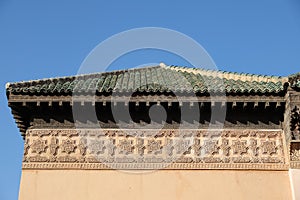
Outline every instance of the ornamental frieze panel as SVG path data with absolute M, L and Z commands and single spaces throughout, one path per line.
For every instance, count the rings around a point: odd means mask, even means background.
M 146 147 L 148 153 L 155 153 L 153 154 L 159 153 L 162 148 L 162 141 L 160 140 L 151 139 L 147 141 L 149 142 L 148 143 Z
M 47 146 L 46 144 L 47 142 L 46 140 L 38 139 L 36 140 L 34 140 L 31 145 L 30 148 L 31 146 L 31 150 L 33 153 L 37 153 L 39 154 L 45 151 L 45 150 Z
M 157 130 L 153 129 L 145 130 L 127 129 L 125 130 L 117 129 L 32 129 L 27 131 L 26 135 L 23 164 L 23 168 L 38 168 L 42 165 L 45 168 L 57 168 L 100 169 L 156 169 L 160 168 L 173 169 L 209 169 L 214 168 L 223 169 L 263 169 L 284 170 L 289 167 L 284 142 L 285 142 L 282 130 L 240 130 L 236 129 L 228 130 L 180 129 L 182 130 L 167 129 Z M 299 158 L 299 152 L 294 152 L 293 159 Z
M 245 154 L 246 154 L 248 150 L 247 145 L 247 140 L 234 140 L 232 145 L 233 153 L 236 154 L 240 155 Z
M 210 155 L 215 154 L 219 152 L 219 148 L 217 144 L 219 142 L 215 140 L 208 140 L 210 139 L 206 140 L 205 139 L 203 147 L 205 151 L 205 155 L 206 154 Z
M 264 154 L 273 155 L 271 154 L 276 154 L 277 149 L 276 142 L 274 141 L 263 141 L 261 145 L 262 153 Z
M 64 140 L 62 140 L 61 151 L 67 153 L 67 154 L 74 153 L 75 149 L 76 147 L 77 149 L 76 142 L 77 141 L 68 138 Z

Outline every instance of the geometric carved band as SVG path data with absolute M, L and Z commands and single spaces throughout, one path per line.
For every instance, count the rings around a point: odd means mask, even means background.
M 23 169 L 122 169 L 126 170 L 155 169 L 246 169 L 269 170 L 288 170 L 289 164 L 284 135 L 282 130 L 265 130 L 249 129 L 245 130 L 231 129 L 210 129 L 206 130 L 198 129 L 143 129 L 141 130 L 135 129 L 27 129 L 24 151 Z

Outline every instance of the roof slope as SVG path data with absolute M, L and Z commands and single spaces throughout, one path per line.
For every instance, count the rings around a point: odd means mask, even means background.
M 259 93 L 257 94 L 280 93 L 285 91 L 284 84 L 288 79 L 283 77 L 256 75 L 250 74 L 242 74 L 213 70 L 207 70 L 203 69 L 161 65 L 144 68 L 138 68 L 108 72 L 58 78 L 44 79 L 40 80 L 12 83 L 7 84 L 6 90 L 8 97 L 10 94 L 19 95 L 72 95 L 74 92 L 82 94 L 86 94 L 92 92 L 99 94 L 104 93 L 119 92 L 123 93 L 130 92 L 152 93 L 191 92 L 199 94 L 224 92 L 232 94 Z M 298 81 L 295 86 L 300 87 L 300 82 Z

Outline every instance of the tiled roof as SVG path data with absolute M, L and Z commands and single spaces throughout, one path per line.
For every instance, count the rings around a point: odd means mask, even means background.
M 115 92 L 125 92 L 157 93 L 182 92 L 202 94 L 224 92 L 232 94 L 258 93 L 262 94 L 271 93 L 279 93 L 284 91 L 284 85 L 286 78 L 272 76 L 268 76 L 248 74 L 241 74 L 214 70 L 210 70 L 173 66 L 165 66 L 161 65 L 152 67 L 132 69 L 92 74 L 85 75 L 56 78 L 38 80 L 12 83 L 6 85 L 7 94 L 38 95 L 70 95 L 75 92 L 83 94 L 96 91 L 97 94 Z M 299 81 L 295 84 L 299 86 Z

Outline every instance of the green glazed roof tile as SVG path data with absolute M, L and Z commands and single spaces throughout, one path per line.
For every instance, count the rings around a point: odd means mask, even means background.
M 23 95 L 71 95 L 74 93 L 86 94 L 87 93 L 96 93 L 98 94 L 114 92 L 131 92 L 154 93 L 199 93 L 218 93 L 223 92 L 235 94 L 252 93 L 279 93 L 285 90 L 284 84 L 287 79 L 283 77 L 256 75 L 243 73 L 243 74 L 203 69 L 174 66 L 155 66 L 153 67 L 132 69 L 109 72 L 59 78 L 45 79 L 32 81 L 12 83 L 8 84 L 6 89 L 8 94 Z M 288 77 L 292 87 L 300 88 L 300 78 L 299 74 Z

